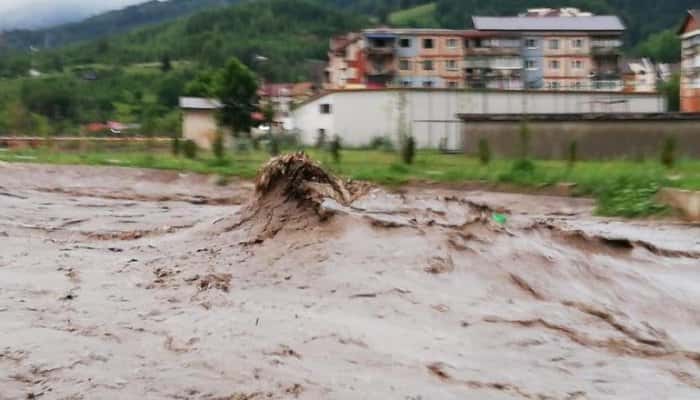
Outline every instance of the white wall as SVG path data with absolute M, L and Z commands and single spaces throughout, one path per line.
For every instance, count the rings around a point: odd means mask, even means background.
M 367 145 L 374 137 L 381 136 L 388 137 L 395 141 L 401 132 L 413 135 L 420 147 L 438 148 L 441 139 L 446 138 L 449 149 L 462 149 L 461 128 L 456 115 L 460 113 L 477 113 L 494 114 L 527 112 L 532 113 L 579 113 L 662 112 L 667 109 L 663 96 L 645 94 L 572 92 L 489 92 L 405 89 L 365 90 L 333 92 L 302 105 L 294 111 L 295 126 L 300 132 L 303 143 L 310 145 L 315 143 L 319 129 L 325 129 L 328 136 L 339 135 L 347 147 Z M 331 104 L 332 114 L 320 114 L 320 104 Z

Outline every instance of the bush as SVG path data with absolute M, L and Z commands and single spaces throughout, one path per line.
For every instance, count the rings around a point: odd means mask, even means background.
M 481 138 L 479 141 L 478 147 L 479 159 L 482 165 L 488 165 L 491 160 L 491 152 L 489 143 L 487 138 Z
M 532 174 L 535 170 L 535 164 L 531 160 L 525 159 L 514 161 L 511 171 L 514 174 Z
M 224 139 L 223 134 L 219 133 L 218 133 L 213 143 L 212 149 L 213 153 L 218 160 L 223 159 L 224 157 L 225 150 L 224 145 Z
M 197 146 L 195 142 L 189 139 L 184 141 L 182 148 L 184 154 L 186 158 L 191 159 L 192 159 L 196 158 L 197 154 Z
M 387 138 L 383 136 L 376 136 L 371 139 L 371 140 L 367 148 L 371 150 L 384 150 L 388 147 L 393 148 L 393 143 Z
M 175 156 L 179 156 L 181 152 L 181 142 L 179 136 L 175 136 L 177 137 L 174 137 L 171 143 L 172 147 L 171 148 L 172 154 Z
M 404 140 L 402 147 L 401 154 L 402 161 L 406 164 L 412 164 L 414 160 L 416 151 L 416 146 L 415 139 L 411 136 L 407 136 Z
M 578 145 L 576 140 L 570 142 L 568 147 L 567 154 L 567 158 L 569 168 L 573 167 L 578 160 Z
M 661 155 L 661 163 L 668 168 L 673 168 L 676 163 L 676 149 L 677 145 L 675 137 L 669 137 L 664 140 Z
M 520 132 L 519 130 L 520 137 L 520 155 L 522 159 L 528 159 L 530 155 L 530 143 L 531 135 L 529 127 L 527 121 L 523 120 L 520 125 Z
M 597 213 L 601 215 L 610 216 L 637 217 L 659 214 L 667 211 L 667 207 L 656 202 L 655 197 L 660 187 L 659 183 L 653 181 L 649 181 L 646 177 L 633 178 L 625 177 L 603 186 L 597 191 L 598 203 Z
M 268 150 L 270 155 L 274 157 L 275 156 L 279 155 L 280 152 L 279 143 L 277 136 L 273 134 L 270 134 L 269 137 Z
M 317 136 L 316 138 L 315 147 L 318 149 L 322 149 L 325 147 L 326 143 L 326 135 L 325 131 L 320 131 Z
M 340 163 L 341 159 L 341 152 L 342 146 L 340 137 L 336 135 L 330 143 L 329 146 L 329 152 L 330 152 L 333 159 L 334 163 Z

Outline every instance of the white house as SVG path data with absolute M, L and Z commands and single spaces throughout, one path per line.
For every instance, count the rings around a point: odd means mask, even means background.
M 384 137 L 396 143 L 401 134 L 412 135 L 421 148 L 438 148 L 442 146 L 450 150 L 462 149 L 462 134 L 457 114 L 588 113 L 666 112 L 666 102 L 663 96 L 651 93 L 536 91 L 472 91 L 441 89 L 388 89 L 332 91 L 310 99 L 299 106 L 293 112 L 294 123 L 303 144 L 313 145 L 321 133 L 329 138 L 338 135 L 345 146 L 353 147 L 367 145 L 376 137 Z

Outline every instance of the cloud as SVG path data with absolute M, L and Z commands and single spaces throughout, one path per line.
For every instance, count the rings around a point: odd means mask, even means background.
M 0 20 L 0 30 L 19 28 L 36 28 L 49 26 L 67 22 L 73 22 L 101 12 L 124 7 L 130 5 L 144 2 L 145 0 L 22 0 L 0 0 L 0 12 L 2 16 Z

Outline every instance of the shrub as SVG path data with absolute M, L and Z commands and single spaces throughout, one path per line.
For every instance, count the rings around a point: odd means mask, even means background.
M 677 145 L 675 137 L 669 137 L 664 140 L 661 155 L 661 163 L 668 168 L 673 168 L 676 163 L 676 149 Z
M 191 159 L 192 159 L 196 158 L 197 154 L 197 146 L 195 142 L 189 139 L 184 141 L 182 148 L 184 154 L 186 158 Z
M 511 171 L 514 174 L 530 174 L 534 172 L 535 168 L 535 164 L 531 160 L 525 159 L 514 161 Z
M 320 131 L 317 136 L 316 138 L 315 147 L 318 149 L 322 149 L 325 147 L 326 143 L 326 135 L 325 131 Z
M 178 136 L 174 137 L 171 143 L 172 147 L 171 148 L 172 154 L 175 156 L 179 156 L 181 152 L 181 143 L 180 138 L 181 137 Z
M 389 139 L 383 136 L 376 136 L 371 139 L 371 140 L 367 148 L 371 150 L 386 150 L 388 146 L 389 147 L 393 147 L 393 145 Z
M 576 140 L 570 142 L 568 147 L 567 154 L 567 158 L 569 168 L 573 167 L 578 160 L 578 145 Z
M 520 125 L 520 129 L 519 133 L 520 139 L 520 155 L 522 159 L 528 159 L 530 154 L 530 143 L 531 135 L 529 127 L 527 121 L 523 120 Z
M 223 134 L 219 133 L 218 132 L 213 143 L 212 150 L 216 158 L 220 160 L 224 158 L 224 154 L 225 150 L 224 145 L 224 139 Z
M 656 202 L 655 197 L 660 187 L 658 182 L 650 181 L 645 177 L 634 178 L 628 177 L 624 177 L 604 185 L 597 190 L 598 204 L 597 213 L 601 215 L 612 216 L 637 217 L 659 214 L 667 211 L 667 207 Z
M 340 137 L 336 135 L 330 143 L 329 146 L 329 152 L 330 152 L 333 159 L 334 163 L 340 163 L 341 159 L 341 152 L 342 146 Z
M 273 134 L 270 134 L 269 137 L 268 150 L 270 155 L 274 157 L 275 156 L 279 155 L 280 151 L 279 147 L 279 142 L 277 136 Z
M 489 143 L 487 138 L 482 138 L 479 140 L 478 149 L 479 159 L 482 165 L 488 165 L 491 160 L 491 152 Z
M 402 161 L 406 164 L 412 164 L 415 158 L 416 146 L 415 139 L 411 136 L 407 136 L 404 140 L 401 151 L 401 155 Z

